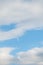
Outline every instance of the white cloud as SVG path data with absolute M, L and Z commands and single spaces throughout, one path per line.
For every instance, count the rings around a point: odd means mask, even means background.
M 22 28 L 18 28 L 16 29 L 14 31 L 14 29 L 10 31 L 6 32 L 0 32 L 0 41 L 5 40 L 12 39 L 13 38 L 17 38 L 22 35 L 23 35 L 23 29 Z
M 13 48 L 4 47 L 0 48 L 0 65 L 7 65 L 8 63 L 8 65 L 12 63 L 15 64 L 19 65 L 17 64 L 22 65 L 28 65 L 26 64 L 31 65 L 43 65 L 43 48 L 38 48 L 38 47 L 30 49 L 30 50 L 19 52 L 17 52 L 15 56 L 10 54 L 10 52 L 13 52 L 11 51 L 15 49 Z
M 42 19 L 43 15 L 43 1 L 41 0 L 40 1 L 38 0 L 39 1 L 34 0 L 36 1 L 32 0 L 31 2 L 28 1 L 27 3 L 26 0 L 25 1 L 25 2 L 22 1 L 21 3 L 21 0 L 5 0 L 7 1 L 3 0 L 5 1 L 1 0 L 3 1 L 0 0 L 0 25 L 8 25 L 12 23 L 14 23 L 15 24 L 16 22 L 16 27 L 17 28 L 10 30 L 6 32 L 4 31 L 0 31 L 0 40 L 6 40 L 14 38 L 17 38 L 23 35 L 25 31 L 32 29 L 40 29 L 38 28 L 42 29 L 43 27 L 43 17 Z
M 22 2 L 19 0 L 12 0 L 14 1 L 10 0 L 12 1 L 8 0 L 10 1 L 5 0 L 7 1 L 2 2 L 4 1 L 1 2 L 0 7 L 0 26 L 2 24 L 6 24 L 19 22 L 28 18 L 29 19 L 36 18 L 40 16 L 43 12 L 43 4 L 39 2 L 40 3 L 32 1 L 27 3 L 26 2 Z M 2 22 L 2 20 L 3 20 L 3 21 Z
M 6 31 L 0 31 L 0 41 L 2 41 L 14 38 L 18 38 L 22 36 L 23 34 L 24 36 L 24 32 L 28 31 L 26 30 L 36 29 L 40 29 L 42 27 L 43 27 L 43 23 L 36 24 L 38 23 L 35 22 L 34 24 L 29 22 L 25 22 L 23 23 L 17 24 L 17 27 L 16 28 L 5 32 Z M 40 26 L 41 26 L 41 27 L 40 27 Z
M 20 64 L 24 65 L 28 65 L 26 64 L 31 65 L 43 65 L 43 48 L 34 48 L 30 50 L 17 53 L 17 55 L 19 59 L 21 62 Z
M 4 48 L 0 48 L 0 65 L 8 65 L 6 64 L 10 65 L 8 64 L 12 63 L 12 60 L 14 56 L 13 56 L 9 53 L 13 51 L 12 50 L 15 48 L 11 48 L 3 47 Z

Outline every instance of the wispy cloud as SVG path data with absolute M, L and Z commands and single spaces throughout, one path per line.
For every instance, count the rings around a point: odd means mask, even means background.
M 0 40 L 9 40 L 7 39 L 17 38 L 23 35 L 25 31 L 26 33 L 27 30 L 34 29 L 42 29 L 43 27 L 43 1 L 41 0 L 40 1 L 38 0 L 37 1 L 35 0 L 36 1 L 32 0 L 27 2 L 26 0 L 20 1 L 22 0 L 5 0 L 7 1 L 3 0 L 5 1 L 1 0 L 3 1 L 0 0 L 0 25 L 9 25 L 13 23 L 14 24 L 16 24 L 16 28 L 6 32 L 1 30 L 0 33 Z M 26 2 L 25 3 L 25 1 L 26 1 Z

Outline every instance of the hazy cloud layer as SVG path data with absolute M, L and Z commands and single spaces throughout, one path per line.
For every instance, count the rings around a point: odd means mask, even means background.
M 8 31 L 7 32 L 3 31 L 0 29 L 0 41 L 4 40 L 8 40 L 9 39 L 21 37 L 24 33 L 25 32 L 28 30 L 33 29 L 43 29 L 43 0 L 30 0 L 32 1 L 28 0 L 3 0 L 5 1 L 1 0 L 3 1 L 0 0 L 0 25 L 5 25 L 16 24 L 16 28 Z
M 2 1 L 0 1 L 0 25 L 2 25 L 3 24 L 4 25 L 4 24 L 10 24 L 10 23 L 18 23 L 18 22 L 21 22 L 22 20 L 25 20 L 25 19 L 34 19 L 34 18 L 38 18 L 41 17 L 43 15 L 43 3 L 42 3 L 43 1 L 41 0 L 40 1 L 34 1 L 34 0 L 31 0 L 31 2 L 28 1 L 28 2 L 25 2 L 26 0 L 24 0 L 24 2 L 21 2 L 21 0 L 4 0 L 4 1 L 2 0 Z M 23 0 L 22 1 L 23 1 Z M 41 2 L 40 2 L 41 1 Z

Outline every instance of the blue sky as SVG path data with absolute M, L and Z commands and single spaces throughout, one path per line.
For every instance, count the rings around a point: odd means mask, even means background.
M 43 65 L 43 0 L 0 0 L 0 65 Z

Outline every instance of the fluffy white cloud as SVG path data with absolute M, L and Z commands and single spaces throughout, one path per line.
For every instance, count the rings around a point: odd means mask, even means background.
M 31 65 L 43 65 L 43 48 L 34 48 L 30 50 L 17 53 L 17 55 L 20 61 L 21 61 L 20 64 L 24 65 L 28 65 L 26 64 Z
M 14 48 L 10 48 L 4 47 L 2 48 L 0 48 L 0 65 L 8 65 L 6 64 L 10 65 L 8 64 L 12 63 L 13 57 L 15 56 L 13 56 L 9 53 L 13 51 L 11 50 L 14 50 Z
M 33 48 L 29 50 L 16 53 L 16 55 L 14 56 L 9 53 L 13 50 L 14 50 L 14 48 L 2 47 L 4 48 L 0 48 L 0 65 L 8 65 L 12 63 L 15 64 L 19 65 L 17 64 L 22 65 L 43 65 L 43 48 L 40 48 L 36 47 L 38 48 Z
M 42 29 L 43 27 L 43 0 L 39 0 L 41 1 L 37 0 L 33 1 L 35 0 L 28 1 L 24 0 L 3 0 L 5 1 L 1 0 L 0 1 L 0 25 L 8 25 L 14 23 L 15 24 L 16 22 L 16 28 L 8 31 L 7 32 L 0 30 L 0 40 L 6 40 L 14 38 L 17 38 L 23 35 L 25 31 L 32 29 Z

